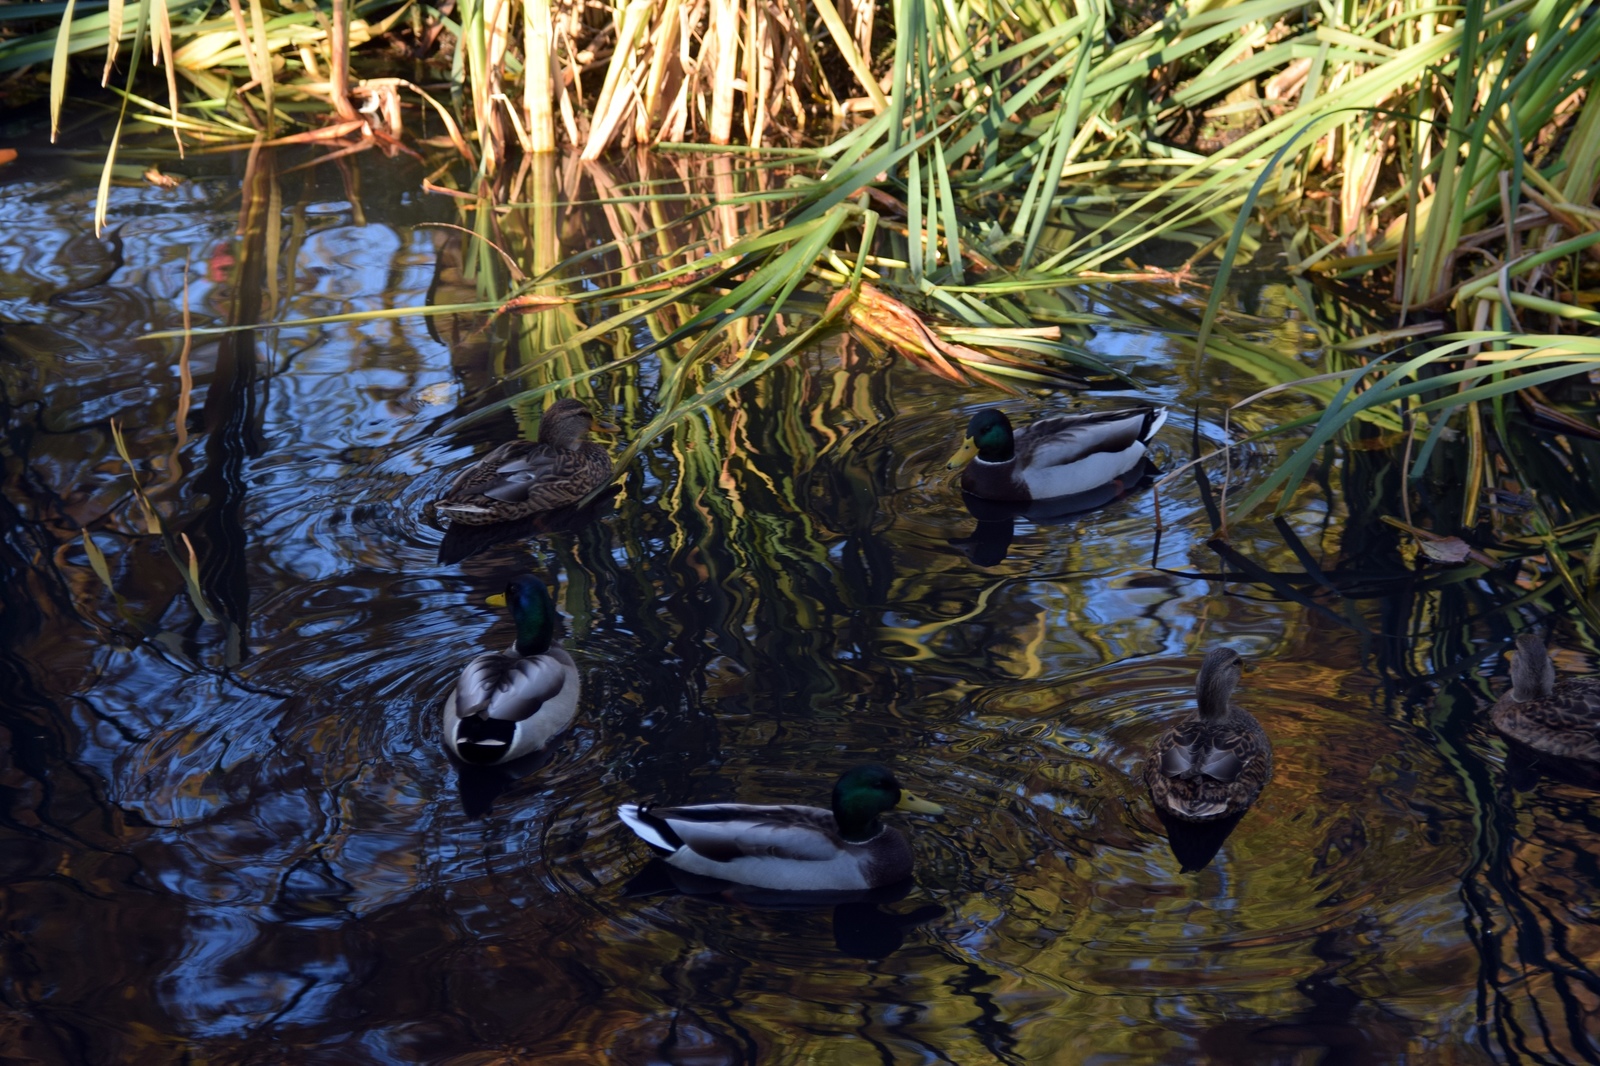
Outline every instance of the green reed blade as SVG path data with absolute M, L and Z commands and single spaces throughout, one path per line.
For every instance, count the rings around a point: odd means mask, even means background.
M 57 34 L 50 74 L 50 91 L 49 95 L 50 113 L 51 143 L 55 142 L 59 129 L 59 117 L 66 90 L 68 52 L 71 36 L 73 17 L 76 0 L 68 0 Z

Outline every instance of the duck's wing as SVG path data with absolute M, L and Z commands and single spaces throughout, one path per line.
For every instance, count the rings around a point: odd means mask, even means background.
M 587 444 L 575 450 L 555 448 L 533 442 L 517 441 L 502 445 L 457 479 L 439 505 L 448 514 L 471 508 L 486 510 L 502 507 L 516 514 L 555 509 L 573 503 L 601 484 L 610 474 L 610 458 L 599 445 Z
M 524 721 L 534 716 L 547 704 L 557 699 L 572 680 L 573 674 L 564 662 L 553 653 L 526 658 L 510 653 L 480 655 L 468 664 L 457 683 L 454 706 L 458 717 L 483 716 L 493 720 L 515 722 Z
M 739 804 L 722 804 L 667 808 L 650 808 L 627 804 L 618 809 L 619 818 L 650 844 L 672 852 L 684 847 L 709 860 L 723 862 L 748 857 L 821 862 L 837 858 L 844 847 L 831 812 L 818 808 L 799 806 L 762 806 Z
M 1600 741 L 1600 679 L 1586 678 L 1569 678 L 1558 682 L 1548 696 L 1525 701 L 1515 705 L 1516 712 L 1525 719 L 1552 730 L 1590 734 Z
M 451 482 L 442 499 L 447 502 L 460 497 L 481 494 L 480 486 L 492 484 L 496 479 L 498 471 L 505 465 L 522 461 L 526 454 L 541 447 L 536 441 L 514 440 L 501 444 L 482 458 L 457 474 Z
M 1142 447 L 1162 425 L 1166 416 L 1165 409 L 1147 406 L 1114 411 L 1052 416 L 1036 420 L 1017 433 L 1016 442 L 1018 465 L 1039 468 L 1082 462 L 1101 454 L 1120 455 L 1138 446 L 1142 455 Z
M 545 509 L 571 501 L 574 497 L 566 490 L 575 473 L 582 466 L 576 451 L 536 447 L 511 458 L 496 469 L 492 478 L 473 488 L 476 493 L 507 504 L 540 504 L 539 509 Z
M 1157 744 L 1158 765 L 1163 776 L 1176 779 L 1194 779 L 1207 778 L 1220 784 L 1230 784 L 1250 778 L 1264 759 L 1270 760 L 1270 749 L 1266 735 L 1252 718 L 1248 726 L 1227 722 L 1212 725 L 1192 716 L 1165 734 Z
M 1205 723 L 1193 715 L 1160 737 L 1146 766 L 1145 777 L 1158 808 L 1185 819 L 1203 821 L 1214 820 L 1249 807 L 1273 773 L 1270 742 L 1253 718 L 1237 713 L 1224 723 Z

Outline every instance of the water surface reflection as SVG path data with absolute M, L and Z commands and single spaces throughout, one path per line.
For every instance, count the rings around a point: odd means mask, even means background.
M 1426 661 L 1392 636 L 1447 591 L 1320 610 L 1216 579 L 1200 498 L 1190 484 L 1162 492 L 1160 570 L 1152 568 L 1157 502 L 1146 487 L 1076 514 L 1002 516 L 1005 536 L 977 536 L 945 457 L 983 396 L 832 341 L 656 443 L 596 512 L 486 543 L 455 544 L 421 514 L 453 470 L 515 430 L 511 414 L 443 432 L 557 323 L 408 317 L 200 338 L 183 364 L 178 345 L 136 336 L 180 322 L 186 262 L 197 325 L 287 320 L 476 295 L 470 254 L 422 222 L 456 217 L 388 162 L 352 191 L 316 168 L 288 176 L 210 156 L 215 168 L 176 192 L 118 189 L 120 268 L 86 230 L 93 187 L 40 171 L 7 176 L 0 214 L 36 246 L 0 261 L 6 428 L 3 642 L 8 1045 L 41 1061 L 247 1059 L 270 1037 L 285 1058 L 334 1061 L 749 1062 L 1189 1062 L 1594 1061 L 1595 793 L 1545 773 L 1519 772 L 1479 724 L 1476 671 L 1396 689 L 1401 664 Z M 878 758 L 947 813 L 909 827 L 919 866 L 904 896 L 793 909 L 739 896 L 637 892 L 649 854 L 611 814 L 628 800 L 811 802 L 845 764 Z M 509 640 L 509 625 L 482 598 L 529 571 L 550 581 L 586 686 L 577 722 L 546 756 L 512 774 L 466 775 L 441 755 L 437 707 L 467 656 Z M 1260 801 L 1202 865 L 1176 857 L 1139 784 L 1142 751 L 1191 702 L 1198 657 L 1221 642 L 1262 661 L 1239 694 L 1274 739 L 1278 773 Z M 1225 364 L 1192 381 L 1189 360 L 1147 336 L 1100 330 L 1090 343 L 1175 406 L 1254 392 L 1257 382 Z M 195 544 L 210 621 L 145 527 L 105 427 L 118 418 L 156 507 Z M 634 433 L 651 418 L 657 359 L 594 381 L 598 400 Z M 1338 517 L 1309 495 L 1289 520 L 1329 560 L 1348 552 Z M 591 205 L 562 212 L 551 240 L 609 240 L 611 220 Z M 284 223 L 238 215 L 241 182 L 277 183 Z M 1234 547 L 1271 563 L 1289 558 L 1275 530 L 1232 530 Z M 1158 464 L 1185 462 L 1189 433 L 1173 423 L 1157 441 Z M 120 606 L 93 577 L 82 528 L 106 553 Z M 1489 668 L 1502 634 L 1479 628 L 1460 656 Z M 565 196 L 591 196 L 598 178 L 572 167 Z M 1234 472 L 1237 491 L 1263 469 L 1247 452 Z M 1265 285 L 1260 307 L 1282 307 L 1283 288 Z

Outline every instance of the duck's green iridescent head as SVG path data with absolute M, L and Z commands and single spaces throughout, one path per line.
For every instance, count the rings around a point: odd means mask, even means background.
M 879 829 L 877 819 L 882 813 L 896 809 L 936 814 L 942 812 L 942 808 L 903 790 L 893 774 L 884 765 L 866 764 L 852 769 L 840 778 L 833 790 L 832 809 L 841 834 L 848 841 L 859 842 L 876 835 Z
M 520 577 L 509 583 L 504 594 L 490 597 L 488 601 L 491 606 L 507 606 L 517 626 L 516 651 L 525 657 L 543 654 L 548 650 L 554 636 L 555 606 L 546 585 L 539 578 L 530 575 Z
M 1003 411 L 992 408 L 979 411 L 969 420 L 966 436 L 961 447 L 946 466 L 950 470 L 966 465 L 975 456 L 987 462 L 997 463 L 1009 461 L 1014 457 L 1014 435 L 1012 425 Z

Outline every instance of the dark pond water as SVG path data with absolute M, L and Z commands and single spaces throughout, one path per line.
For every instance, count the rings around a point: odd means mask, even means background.
M 446 431 L 551 324 L 481 327 L 473 317 L 396 317 L 175 341 L 138 338 L 183 323 L 185 295 L 197 327 L 475 299 L 460 235 L 420 223 L 461 221 L 451 200 L 421 196 L 413 164 L 378 159 L 300 170 L 267 155 L 198 158 L 180 189 L 115 188 L 112 243 L 92 237 L 93 168 L 64 161 L 0 174 L 0 363 L 5 399 L 0 890 L 4 915 L 3 1036 L 7 1061 L 1328 1063 L 1597 1062 L 1596 794 L 1508 759 L 1481 722 L 1514 621 L 1514 584 L 1406 582 L 1392 535 L 1345 519 L 1339 478 L 1306 490 L 1289 522 L 1326 568 L 1357 563 L 1401 576 L 1365 599 L 1284 599 L 1261 585 L 1201 577 L 1222 570 L 1192 481 L 1162 491 L 1159 569 L 1149 488 L 1076 518 L 977 527 L 944 464 L 970 411 L 998 399 L 834 339 L 660 439 L 627 471 L 619 498 L 591 525 L 506 542 L 448 564 L 421 510 L 460 465 L 517 431 L 509 413 Z M 626 800 L 820 802 L 842 769 L 880 758 L 946 814 L 895 816 L 916 847 L 916 881 L 903 898 L 802 908 L 644 891 L 649 851 L 612 817 Z M 465 659 L 509 640 L 510 623 L 482 600 L 525 571 L 552 583 L 586 687 L 578 721 L 549 757 L 520 776 L 462 776 L 440 749 L 437 709 Z M 1143 748 L 1190 703 L 1198 658 L 1225 642 L 1260 662 L 1239 693 L 1275 741 L 1278 776 L 1210 863 L 1183 873 L 1138 781 Z M 1271 381 L 1222 359 L 1201 368 L 1157 333 L 1103 328 L 1088 343 L 1167 402 L 1219 408 Z M 1239 297 L 1285 360 L 1314 361 L 1316 342 L 1283 279 L 1259 274 Z M 584 386 L 627 437 L 651 418 L 663 365 L 654 357 Z M 549 262 L 613 237 L 619 216 L 592 205 L 547 211 L 538 239 Z M 1265 523 L 1232 532 L 1235 547 L 1268 568 L 1299 569 L 1278 532 Z M 114 418 L 169 540 L 151 535 L 109 427 Z M 648 340 L 655 321 L 584 349 L 593 366 Z M 567 198 L 619 178 L 568 166 L 553 184 Z M 1168 468 L 1191 455 L 1187 413 L 1158 440 Z M 1249 410 L 1245 429 L 1308 409 L 1288 394 Z M 1263 475 L 1271 455 L 1249 450 L 1234 464 L 1233 492 Z M 91 569 L 83 527 L 106 556 L 116 599 Z M 197 607 L 182 533 L 195 550 Z

